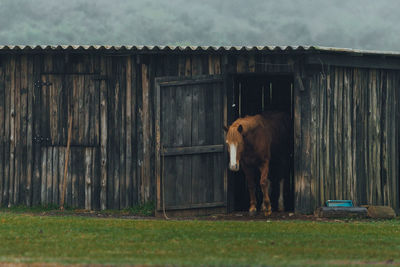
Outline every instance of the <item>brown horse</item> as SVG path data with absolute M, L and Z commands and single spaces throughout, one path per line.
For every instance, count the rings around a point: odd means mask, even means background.
M 224 127 L 227 132 L 226 137 L 230 159 L 229 168 L 233 171 L 238 171 L 240 167 L 245 174 L 250 196 L 250 206 L 249 211 L 250 215 L 255 215 L 257 211 L 256 205 L 255 186 L 255 178 L 256 170 L 260 169 L 260 184 L 263 195 L 263 200 L 261 208 L 268 217 L 272 212 L 269 194 L 270 180 L 268 178 L 271 160 L 279 170 L 274 174 L 279 177 L 271 177 L 279 182 L 279 212 L 284 210 L 283 196 L 284 180 L 288 178 L 290 145 L 290 119 L 287 114 L 280 112 L 267 112 L 262 114 L 237 119 L 228 129 Z

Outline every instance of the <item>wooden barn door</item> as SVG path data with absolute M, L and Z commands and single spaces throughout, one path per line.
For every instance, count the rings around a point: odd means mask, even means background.
M 40 87 L 40 97 L 36 97 L 35 106 L 36 111 L 35 116 L 41 116 L 35 119 L 35 134 L 32 141 L 36 144 L 36 157 L 41 158 L 36 162 L 34 179 L 38 179 L 37 184 L 40 184 L 40 201 L 42 205 L 54 204 L 59 205 L 61 196 L 64 168 L 66 160 L 66 149 L 68 137 L 69 114 L 72 118 L 72 125 L 71 146 L 69 159 L 65 205 L 70 206 L 89 209 L 98 208 L 97 201 L 93 198 L 100 194 L 94 190 L 99 190 L 99 133 L 99 118 L 100 98 L 99 81 L 94 79 L 94 75 L 51 75 L 41 75 L 41 81 L 36 82 L 35 86 Z
M 224 117 L 223 79 L 219 76 L 202 76 L 189 78 L 160 78 L 156 80 L 156 126 L 157 206 L 158 210 L 177 210 L 226 207 L 226 168 L 224 162 L 224 136 L 223 129 Z

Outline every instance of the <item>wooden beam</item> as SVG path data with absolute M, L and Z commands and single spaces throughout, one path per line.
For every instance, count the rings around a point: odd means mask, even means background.
M 203 146 L 183 147 L 177 147 L 165 148 L 164 154 L 162 155 L 167 156 L 185 155 L 192 154 L 213 153 L 219 153 L 224 151 L 224 145 L 211 145 L 207 146 Z
M 202 84 L 219 82 L 223 83 L 223 78 L 219 75 L 215 75 L 209 76 L 197 76 L 196 79 L 189 80 L 185 79 L 180 80 L 180 78 L 179 77 L 165 78 L 156 78 L 157 82 L 159 82 L 161 86 L 178 86 L 185 85 Z M 175 79 L 172 81 L 168 81 L 168 79 Z
M 355 56 L 353 55 L 323 54 L 313 55 L 308 56 L 306 60 L 306 64 L 315 65 L 320 65 L 324 70 L 328 65 L 335 66 L 350 67 L 365 68 L 383 69 L 400 70 L 400 59 L 389 58 L 382 56 L 367 56 L 359 55 Z

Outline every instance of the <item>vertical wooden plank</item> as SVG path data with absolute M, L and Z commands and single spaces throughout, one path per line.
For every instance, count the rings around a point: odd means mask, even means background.
M 127 91 L 126 82 L 127 75 L 126 72 L 126 67 L 127 61 L 125 57 L 119 61 L 119 68 L 121 69 L 119 75 L 121 83 L 120 86 L 120 100 L 121 98 L 120 105 L 120 136 L 119 140 L 120 146 L 119 162 L 120 166 L 120 193 L 119 191 L 120 197 L 120 209 L 126 208 L 126 191 L 127 193 L 126 186 L 126 110 L 126 102 L 127 104 L 126 95 Z
M 310 118 L 310 129 L 309 127 L 310 135 L 310 184 L 311 182 L 310 188 L 311 198 L 310 203 L 312 210 L 321 205 L 319 202 L 319 198 L 318 189 L 319 189 L 318 182 L 319 178 L 318 177 L 318 168 L 317 149 L 319 148 L 317 145 L 317 116 L 318 112 L 317 101 L 317 96 L 319 89 L 318 85 L 318 81 L 319 75 L 314 74 L 312 78 L 312 83 L 310 87 L 310 102 L 311 106 L 310 113 L 311 111 Z
M 353 153 L 352 155 L 353 159 L 353 164 L 352 168 L 353 174 L 353 186 L 354 198 L 353 200 L 355 205 L 360 205 L 359 201 L 360 199 L 359 190 L 358 183 L 359 185 L 358 179 L 359 175 L 358 171 L 358 167 L 361 163 L 360 156 L 359 158 L 358 152 L 360 144 L 359 136 L 361 132 L 359 128 L 358 114 L 360 109 L 360 98 L 359 81 L 358 77 L 359 77 L 357 69 L 352 69 L 351 73 L 352 77 L 352 110 L 353 108 L 352 115 L 352 131 Z
M 15 169 L 15 132 L 15 117 L 16 113 L 15 106 L 15 69 L 16 59 L 14 55 L 12 55 L 10 65 L 10 161 L 9 186 L 8 190 L 9 190 L 8 196 L 9 196 L 8 206 L 11 207 L 13 203 L 14 199 L 14 195 Z
M 369 173 L 368 177 L 369 187 L 368 185 L 369 193 L 368 191 L 369 199 L 369 204 L 376 204 L 376 185 L 375 168 L 376 164 L 374 161 L 375 148 L 374 144 L 375 130 L 375 107 L 376 101 L 375 80 L 376 82 L 375 70 L 369 69 L 368 90 L 368 131 L 368 167 Z
M 0 57 L 1 62 L 0 65 L 0 206 L 4 206 L 3 199 L 3 188 L 5 178 L 4 165 L 4 159 L 5 135 L 5 101 L 6 95 L 5 90 L 5 86 L 4 67 L 5 61 L 3 57 Z
M 352 155 L 353 151 L 352 138 L 352 110 L 351 81 L 351 68 L 344 69 L 343 86 L 343 92 L 344 98 L 343 105 L 343 130 L 344 136 L 343 145 L 343 149 L 345 152 L 343 162 L 343 172 L 346 179 L 346 183 L 344 183 L 344 198 L 353 200 L 355 188 L 353 188 L 353 177 L 352 168 L 353 160 Z
M 213 124 L 213 131 L 214 135 L 213 138 L 214 144 L 224 144 L 224 135 L 223 131 L 224 119 L 224 102 L 223 98 L 224 94 L 223 83 L 217 82 L 212 84 L 213 98 Z M 225 202 L 225 168 L 219 167 L 224 165 L 223 157 L 224 157 L 223 153 L 214 153 L 213 156 L 213 160 L 214 168 L 212 169 L 213 175 L 213 190 L 214 194 L 212 200 L 212 201 L 217 202 Z
M 304 185 L 302 183 L 302 170 L 301 166 L 302 156 L 301 130 L 302 120 L 302 110 L 300 90 L 300 86 L 297 81 L 295 84 L 294 93 L 294 169 L 295 191 L 295 208 L 296 212 L 303 212 L 301 202 L 302 193 L 304 189 Z M 300 71 L 296 70 L 298 72 Z
M 107 155 L 107 170 L 108 174 L 107 181 L 107 208 L 110 209 L 114 207 L 114 160 L 115 148 L 116 150 L 114 139 L 116 127 L 115 124 L 115 100 L 114 102 L 115 94 L 115 77 L 113 71 L 113 59 L 110 57 L 106 57 L 106 70 L 109 77 L 107 85 L 108 87 L 107 93 L 108 93 L 107 101 L 106 105 L 108 110 L 107 115 L 107 119 L 108 141 L 107 139 L 109 149 Z
M 337 102 L 335 86 L 336 82 L 335 67 L 331 67 L 329 77 L 330 77 L 328 86 L 328 103 L 329 107 L 328 112 L 329 119 L 328 121 L 329 125 L 329 129 L 327 135 L 328 142 L 329 146 L 329 150 L 328 154 L 329 158 L 329 169 L 328 182 L 330 199 L 336 199 L 336 193 L 335 166 L 336 163 L 335 158 L 335 148 L 336 140 L 337 122 L 335 119 L 336 112 L 335 114 Z
M 399 74 L 394 72 L 390 72 L 390 89 L 387 90 L 390 91 L 391 106 L 390 109 L 390 123 L 391 123 L 389 132 L 390 144 L 390 152 L 388 157 L 390 158 L 389 164 L 390 176 L 390 204 L 397 212 L 399 209 L 399 136 L 399 120 L 400 112 L 399 107 L 400 99 L 398 89 L 400 85 Z
M 138 175 L 138 165 L 135 163 L 138 162 L 139 146 L 137 141 L 138 129 L 138 108 L 139 96 L 138 94 L 139 80 L 138 70 L 137 57 L 132 57 L 131 79 L 132 81 L 131 85 L 132 89 L 131 102 L 132 126 L 132 187 L 132 195 L 131 197 L 132 201 L 132 205 L 136 205 L 139 201 L 139 194 Z
M 75 75 L 69 75 L 64 77 L 65 98 L 66 96 L 67 101 L 63 103 L 63 109 L 66 115 L 66 120 L 65 129 L 66 127 L 65 138 L 63 144 L 65 144 L 63 156 L 64 159 L 63 164 L 64 168 L 62 172 L 64 176 L 65 164 L 67 171 L 67 177 L 62 177 L 66 180 L 65 197 L 64 201 L 65 205 L 72 207 L 72 152 L 74 149 L 71 145 L 74 144 L 74 135 L 76 135 L 77 127 L 77 122 L 75 121 L 76 115 L 77 106 L 76 97 L 76 86 Z M 70 150 L 67 152 L 69 130 L 70 124 L 70 116 L 72 120 L 71 132 L 70 135 Z M 63 184 L 65 183 L 63 180 Z
M 28 207 L 32 205 L 32 197 L 33 183 L 32 185 L 33 177 L 33 146 L 32 142 L 33 134 L 33 110 L 34 110 L 33 106 L 34 102 L 33 98 L 34 90 L 33 86 L 34 82 L 33 66 L 33 58 L 31 55 L 27 60 L 26 85 L 28 97 L 27 95 L 27 159 L 26 182 L 26 194 L 25 203 Z
M 11 96 L 11 68 L 10 64 L 11 60 L 9 55 L 4 61 L 5 66 L 4 77 L 5 98 L 4 107 L 4 148 L 4 175 L 3 198 L 3 205 L 8 205 L 9 199 L 9 194 L 10 172 L 10 124 L 11 110 L 10 106 Z
M 187 56 L 185 62 L 185 76 L 188 77 L 192 76 L 192 58 L 189 56 Z
M 347 178 L 344 174 L 343 159 L 345 152 L 343 145 L 344 132 L 343 131 L 343 96 L 344 98 L 343 89 L 343 72 L 344 72 L 343 68 L 337 68 L 338 82 L 338 87 L 337 85 L 338 90 L 337 95 L 338 99 L 337 104 L 337 115 L 336 113 L 337 121 L 337 146 L 336 153 L 338 156 L 337 168 L 335 174 L 335 176 L 339 181 L 337 189 L 338 193 L 339 199 L 344 199 L 344 190 L 349 190 L 345 188 L 345 182 Z
M 236 69 L 237 73 L 244 73 L 249 71 L 248 68 L 248 64 L 247 57 L 246 57 L 242 55 L 237 57 L 237 65 Z
M 325 100 L 324 118 L 325 124 L 324 122 L 325 127 L 324 132 L 325 155 L 325 195 L 326 199 L 332 199 L 332 193 L 333 189 L 331 185 L 331 167 L 330 148 L 331 144 L 330 140 L 331 130 L 331 92 L 332 94 L 331 85 L 331 75 L 329 71 L 326 75 L 325 92 L 325 97 L 324 102 Z
M 108 137 L 107 132 L 108 134 L 107 123 L 107 98 L 108 100 L 106 83 L 103 79 L 100 82 L 100 151 L 101 157 L 100 155 L 101 167 L 101 181 L 100 202 L 101 210 L 105 210 L 107 207 L 107 145 Z M 101 58 L 101 74 L 105 76 L 106 70 L 106 60 L 103 55 Z
M 178 59 L 178 76 L 185 76 L 185 71 L 186 57 L 182 55 L 180 55 Z M 161 77 L 161 75 L 159 74 L 156 76 Z
M 215 131 L 213 123 L 210 123 L 210 127 L 207 127 L 208 123 L 213 121 L 215 112 L 213 109 L 214 99 L 215 96 L 212 91 L 213 89 L 212 84 L 200 84 L 201 91 L 203 96 L 202 100 L 203 100 L 200 104 L 200 110 L 199 112 L 201 116 L 200 135 L 205 137 L 205 144 L 209 145 L 214 144 L 214 133 Z M 208 155 L 206 154 L 201 156 L 204 160 L 205 164 L 204 176 L 205 180 L 205 188 L 209 188 L 209 190 L 205 190 L 205 194 L 203 194 L 203 203 L 207 203 L 212 202 L 214 195 L 214 169 L 214 154 Z
M 315 183 L 315 202 L 314 204 L 318 207 L 322 205 L 323 201 L 321 191 L 321 173 L 320 164 L 322 155 L 321 135 L 321 127 L 322 127 L 320 118 L 321 110 L 320 96 L 322 87 L 321 86 L 321 73 L 317 73 L 315 79 L 315 85 L 316 89 L 315 96 L 315 103 L 316 107 L 314 111 L 314 123 L 316 126 L 314 140 L 314 145 L 316 148 L 312 147 L 315 152 L 313 152 L 315 160 L 314 165 L 315 178 L 311 178 L 316 180 Z
M 143 155 L 142 176 L 141 193 L 143 202 L 146 202 L 150 200 L 150 156 L 151 151 L 150 150 L 150 119 L 149 114 L 150 110 L 149 101 L 150 92 L 149 83 L 149 76 L 148 67 L 145 63 L 141 65 L 142 77 L 142 94 L 143 108 L 142 112 L 143 132 Z
M 183 159 L 183 177 L 177 179 L 177 201 L 183 204 L 190 203 L 191 199 L 192 192 L 190 191 L 192 187 L 192 160 L 191 156 L 184 156 Z M 193 89 L 190 87 L 183 87 L 183 103 L 182 107 L 183 115 L 183 130 L 182 128 L 183 136 L 183 146 L 192 146 L 192 101 Z
M 80 148 L 76 147 L 72 147 L 70 151 L 71 173 L 71 206 L 77 208 L 79 205 L 79 175 L 78 177 L 79 171 L 79 153 Z
M 63 185 L 65 162 L 65 158 L 66 148 L 62 146 L 58 148 L 59 155 L 58 156 L 59 161 L 58 166 L 59 179 L 58 188 L 58 195 L 56 196 L 56 200 L 55 202 L 58 206 L 60 204 L 61 200 L 61 193 L 63 189 Z M 67 179 L 67 177 L 64 178 Z
M 398 201 L 395 196 L 398 196 L 398 189 L 396 186 L 398 179 L 399 175 L 398 168 L 398 164 L 397 160 L 393 160 L 396 158 L 396 153 L 397 149 L 396 145 L 396 139 L 398 140 L 396 136 L 396 132 L 398 132 L 399 122 L 394 116 L 397 110 L 398 115 L 398 108 L 399 102 L 397 90 L 398 86 L 396 83 L 396 74 L 390 71 L 388 74 L 388 88 L 390 103 L 389 113 L 390 115 L 388 119 L 389 123 L 388 138 L 388 147 L 389 145 L 388 157 L 390 158 L 388 163 L 389 175 L 389 205 L 394 207 Z M 398 151 L 397 153 L 397 159 L 398 157 Z
M 58 93 L 61 86 L 59 76 L 49 75 L 47 75 L 47 79 L 46 82 L 50 82 L 52 84 L 51 85 L 47 87 L 48 92 L 49 96 L 49 116 L 50 120 L 49 125 L 50 135 L 47 137 L 49 137 L 51 141 L 50 145 L 55 145 L 59 143 L 58 134 L 60 128 L 58 116 Z
M 256 55 L 252 54 L 248 56 L 249 60 L 248 58 L 248 71 L 251 72 L 255 72 L 256 68 L 255 63 L 255 56 Z
M 375 72 L 375 92 L 376 96 L 375 117 L 375 136 L 374 145 L 375 147 L 374 160 L 376 163 L 375 173 L 376 185 L 376 196 L 377 198 L 376 203 L 379 205 L 383 205 L 382 196 L 382 185 L 381 180 L 382 176 L 381 155 L 381 125 L 382 93 L 380 69 Z
M 192 56 L 191 65 L 191 74 L 192 76 L 201 75 L 203 74 L 203 70 L 204 71 L 208 71 L 208 67 L 206 70 L 203 69 L 203 65 L 202 56 L 198 55 L 194 55 L 196 56 Z
M 395 208 L 398 212 L 399 208 L 398 204 L 399 202 L 399 149 L 398 145 L 399 139 L 398 130 L 399 132 L 399 122 L 398 118 L 399 114 L 399 96 L 398 89 L 400 85 L 398 79 L 398 73 L 390 72 L 391 109 L 390 115 L 390 123 L 391 121 L 390 130 L 390 158 L 390 162 L 389 166 L 391 175 L 390 182 L 391 188 L 390 192 L 391 206 Z M 397 118 L 393 115 L 397 114 Z
M 381 74 L 380 84 L 382 96 L 381 98 L 382 106 L 381 122 L 380 125 L 382 133 L 381 136 L 381 165 L 382 169 L 381 173 L 382 191 L 382 201 L 383 205 L 388 205 L 389 201 L 388 200 L 388 160 L 387 155 L 388 147 L 387 143 L 388 137 L 388 112 L 390 105 L 388 100 L 387 81 L 387 71 L 382 71 Z
M 80 117 L 79 110 L 79 87 L 80 89 L 79 76 L 77 75 L 71 75 L 69 78 L 71 79 L 72 91 L 71 89 L 72 95 L 71 102 L 71 107 L 73 119 L 72 133 L 71 140 L 71 145 L 74 145 L 79 144 L 79 121 Z
M 15 88 L 14 86 L 15 94 L 15 125 L 14 123 L 15 131 L 14 129 L 15 137 L 14 135 L 15 141 L 15 160 L 14 158 L 15 164 L 14 184 L 13 193 L 13 205 L 19 205 L 20 187 L 20 182 L 22 175 L 21 171 L 22 169 L 22 149 L 23 143 L 22 145 L 21 126 L 21 117 L 22 113 L 21 104 L 21 57 L 16 55 L 15 76 Z
M 82 119 L 82 125 L 79 126 L 83 128 L 80 130 L 81 140 L 80 144 L 86 146 L 94 144 L 94 136 L 90 134 L 94 132 L 94 124 L 92 118 L 94 118 L 94 114 L 91 113 L 91 106 L 94 106 L 94 103 L 91 101 L 93 93 L 93 84 L 92 77 L 88 75 L 83 75 L 82 80 L 82 86 L 78 89 L 83 92 L 81 93 L 83 106 L 82 107 L 82 115 L 80 116 Z
M 43 205 L 47 205 L 47 190 L 46 192 L 47 186 L 47 147 L 42 147 L 41 150 L 41 203 L 39 204 Z
M 67 168 L 67 178 L 66 195 L 66 199 L 65 204 L 66 202 L 68 206 L 71 207 L 73 206 L 73 173 L 74 169 L 73 166 L 74 166 L 73 162 L 74 158 L 74 154 L 73 152 L 75 149 L 75 147 L 71 147 L 69 153 L 69 158 Z M 64 151 L 65 149 L 64 157 L 66 162 L 67 155 L 67 150 L 65 147 Z M 64 162 L 65 165 L 67 163 L 65 162 Z
M 304 212 L 308 213 L 312 212 L 313 198 L 312 192 L 311 173 L 311 134 L 310 130 L 311 116 L 311 102 L 310 104 L 311 97 L 311 93 L 313 86 L 313 82 L 312 78 L 308 78 L 306 83 L 307 89 L 303 94 L 302 101 L 301 113 L 302 119 L 301 131 L 302 141 L 302 152 L 303 156 L 302 161 L 302 177 L 303 181 L 302 182 L 303 186 L 302 199 L 301 199 Z
M 353 73 L 354 84 L 353 88 L 354 92 L 354 98 L 356 102 L 355 107 L 356 138 L 356 165 L 355 167 L 357 175 L 356 182 L 358 206 L 363 203 L 367 204 L 365 197 L 365 182 L 366 178 L 365 173 L 364 156 L 366 152 L 364 149 L 364 142 L 365 138 L 364 131 L 364 117 L 363 115 L 365 111 L 364 108 L 365 104 L 364 97 L 365 93 L 365 89 L 363 90 L 362 78 L 363 74 L 359 69 L 355 69 Z
M 47 196 L 46 197 L 47 203 L 48 205 L 52 203 L 53 189 L 52 191 L 53 183 L 53 147 L 49 146 L 48 148 L 47 146 L 47 161 L 46 165 L 47 169 L 47 174 L 46 172 L 47 178 L 46 177 L 47 182 L 46 187 L 46 192 Z
M 176 146 L 176 141 L 178 138 L 176 126 L 176 119 L 178 116 L 176 112 L 179 101 L 175 88 L 171 87 L 163 87 L 161 93 L 162 105 L 161 103 L 162 111 L 161 119 L 162 121 L 163 141 L 163 145 L 167 147 L 171 147 Z M 176 193 L 175 179 L 174 178 L 178 173 L 176 161 L 176 157 L 164 157 L 163 162 L 163 178 L 162 176 L 163 181 L 162 188 L 163 202 L 165 202 L 165 206 L 175 205 L 176 201 L 175 197 Z
M 100 143 L 100 115 L 101 117 L 100 108 L 100 85 L 101 81 L 95 81 L 91 80 L 91 84 L 90 88 L 92 96 L 92 101 L 94 101 L 93 106 L 92 108 L 91 106 L 91 120 L 93 121 L 92 126 L 93 124 L 93 129 L 90 129 L 92 138 L 93 138 L 92 143 L 99 147 Z
M 114 59 L 113 65 L 113 69 L 115 77 L 117 78 L 115 82 L 114 101 L 114 108 L 113 113 L 114 111 L 115 127 L 114 132 L 115 136 L 113 137 L 114 147 L 113 163 L 114 173 L 113 171 L 114 177 L 114 199 L 113 208 L 118 209 L 120 208 L 120 183 L 121 179 L 120 174 L 120 154 L 121 150 L 119 139 L 121 128 L 121 106 L 120 102 L 122 101 L 120 97 L 120 84 L 118 72 L 118 66 L 114 66 L 118 63 Z
M 20 172 L 19 187 L 16 189 L 19 191 L 19 195 L 17 199 L 18 204 L 26 204 L 27 188 L 27 160 L 28 138 L 27 134 L 28 120 L 28 79 L 27 75 L 28 71 L 28 60 L 27 55 L 22 55 L 20 65 L 20 114 L 20 152 Z
M 85 97 L 86 93 L 85 82 L 85 76 L 83 75 L 76 75 L 77 85 L 77 102 L 74 104 L 77 104 L 78 108 L 77 114 L 79 119 L 77 133 L 77 144 L 81 145 L 86 143 L 85 142 L 85 133 L 87 133 L 86 126 L 89 122 L 85 120 L 88 118 L 85 114 L 89 112 L 86 112 L 85 106 L 87 106 L 85 102 L 86 101 Z
M 129 207 L 132 206 L 132 59 L 129 55 L 126 62 L 126 101 L 125 105 L 126 109 L 125 114 L 126 112 L 126 138 L 125 142 L 126 148 L 126 163 L 125 182 L 126 186 L 125 203 L 125 207 Z
M 362 190 L 364 197 L 364 203 L 368 204 L 372 204 L 372 201 L 370 191 L 370 178 L 371 172 L 370 168 L 371 167 L 369 160 L 370 151 L 369 150 L 369 141 L 368 139 L 370 135 L 368 131 L 370 122 L 369 121 L 370 108 L 369 99 L 370 95 L 369 76 L 369 70 L 361 70 L 361 89 L 363 89 L 362 95 L 363 99 L 363 111 L 362 115 L 363 121 L 363 146 L 361 152 L 363 156 L 363 165 L 365 168 L 363 183 L 360 189 Z
M 320 203 L 324 203 L 326 200 L 325 188 L 326 178 L 325 157 L 326 159 L 326 145 L 324 135 L 325 137 L 326 119 L 325 121 L 326 113 L 326 79 L 325 74 L 320 73 L 319 78 L 319 123 L 319 150 L 318 148 L 319 156 L 319 183 Z
M 341 135 L 339 128 L 338 121 L 339 112 L 338 111 L 339 92 L 340 88 L 339 83 L 339 78 L 340 76 L 338 67 L 335 67 L 333 73 L 334 77 L 333 78 L 334 83 L 332 87 L 333 91 L 333 110 L 332 114 L 333 118 L 333 128 L 331 133 L 333 137 L 333 143 L 332 150 L 333 156 L 332 160 L 333 166 L 333 171 L 334 191 L 334 195 L 335 199 L 340 199 L 340 179 L 343 178 L 339 176 L 340 174 L 339 168 L 340 168 L 339 162 L 341 157 L 339 150 L 338 143 L 338 139 Z
M 58 197 L 59 193 L 59 185 L 61 178 L 60 180 L 59 168 L 58 163 L 59 165 L 59 146 L 55 146 L 53 147 L 52 148 L 52 202 L 50 203 L 57 205 L 59 204 L 58 200 L 60 199 Z
M 91 202 L 90 209 L 93 210 L 99 210 L 101 206 L 100 205 L 100 178 L 99 180 L 100 174 L 100 168 L 99 163 L 100 155 L 100 151 L 97 147 L 93 147 L 95 148 L 92 148 L 92 156 L 90 168 L 91 168 L 91 175 L 92 179 L 91 188 L 92 186 L 91 193 Z
M 40 134 L 41 124 L 41 119 L 39 115 L 41 112 L 41 89 L 37 82 L 41 79 L 40 73 L 41 63 L 41 59 L 40 55 L 33 55 L 33 79 L 31 86 L 33 86 L 32 106 L 33 128 L 33 135 L 36 141 L 33 144 L 33 169 L 32 192 L 32 205 L 36 206 L 40 204 L 41 198 L 41 168 L 41 162 L 40 158 L 41 154 L 41 150 L 40 145 L 37 138 L 38 138 Z
M 396 196 L 400 196 L 400 183 L 399 179 L 400 175 L 400 123 L 400 95 L 399 90 L 395 90 L 394 93 L 394 97 L 393 99 L 395 107 L 394 108 L 395 112 L 393 113 L 395 116 L 395 121 L 393 129 L 394 129 L 395 141 L 395 145 L 394 149 L 395 151 L 393 159 L 394 161 L 394 171 L 393 169 L 394 174 L 393 177 L 397 177 L 397 178 L 398 179 L 394 178 L 395 184 L 395 187 L 394 185 Z M 397 212 L 397 214 L 400 210 L 400 198 L 398 197 L 394 201 L 394 207 Z M 397 71 L 395 75 L 396 79 L 396 83 L 395 88 L 399 88 L 400 86 L 400 75 Z
M 155 99 L 154 104 L 155 102 L 155 137 L 156 145 L 155 149 L 156 159 L 155 157 L 156 163 L 155 169 L 156 185 L 156 204 L 158 210 L 162 209 L 164 204 L 165 204 L 162 198 L 164 194 L 162 184 L 162 180 L 160 179 L 165 179 L 164 170 L 164 161 L 161 160 L 165 158 L 164 157 L 161 145 L 165 143 L 165 139 L 161 140 L 161 126 L 165 132 L 169 131 L 164 127 L 165 121 L 161 122 L 161 113 L 164 116 L 166 108 L 165 105 L 161 105 L 161 95 L 166 95 L 161 93 L 161 87 L 159 82 L 156 82 L 155 87 L 155 93 L 154 95 Z M 181 64 L 179 64 L 179 68 L 181 69 Z M 162 136 L 165 138 L 165 135 Z M 181 72 L 181 70 L 178 71 Z
M 84 175 L 85 179 L 85 208 L 86 210 L 90 210 L 92 206 L 92 179 L 93 181 L 92 172 L 92 164 L 95 162 L 92 162 L 93 157 L 93 149 L 89 147 L 84 148 L 85 157 L 84 155 L 85 160 L 84 167 L 85 171 Z

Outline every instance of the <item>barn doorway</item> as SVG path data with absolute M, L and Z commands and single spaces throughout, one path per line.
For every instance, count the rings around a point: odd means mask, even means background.
M 228 94 L 230 104 L 228 108 L 229 112 L 230 124 L 239 117 L 258 114 L 264 111 L 283 111 L 289 113 L 293 119 L 293 74 L 283 74 L 239 74 L 232 77 L 232 86 L 233 90 L 230 96 Z M 244 173 L 240 171 L 238 172 L 229 172 L 230 202 L 229 207 L 231 211 L 247 211 L 249 207 L 249 195 Z M 285 207 L 286 211 L 292 211 L 294 206 L 293 159 L 292 161 L 293 150 L 293 146 L 290 155 L 291 161 L 290 180 L 285 189 Z M 273 211 L 277 211 L 277 206 L 279 194 L 279 184 L 272 184 L 270 196 L 271 198 Z M 257 199 L 258 205 L 257 209 L 259 210 L 262 198 L 261 189 L 257 180 Z

